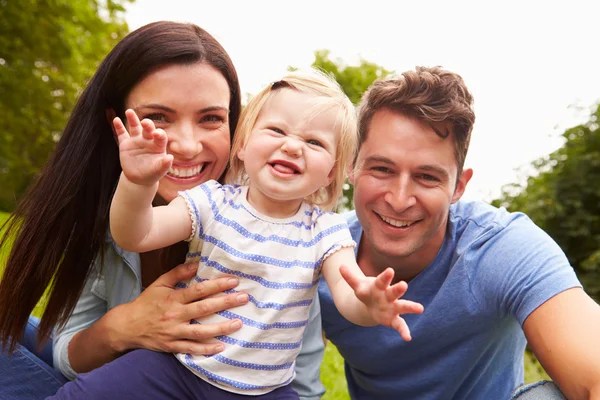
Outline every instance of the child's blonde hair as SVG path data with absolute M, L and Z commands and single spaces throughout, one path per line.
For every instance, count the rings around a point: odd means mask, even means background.
M 282 89 L 288 89 L 313 95 L 317 101 L 311 110 L 309 117 L 314 116 L 324 111 L 337 110 L 335 126 L 338 134 L 338 141 L 336 147 L 336 158 L 334 168 L 334 177 L 329 185 L 308 196 L 305 200 L 326 210 L 332 209 L 342 194 L 346 176 L 346 168 L 353 159 L 358 142 L 357 121 L 355 107 L 335 80 L 321 71 L 313 69 L 307 72 L 292 72 L 280 80 L 269 85 L 251 99 L 242 112 L 235 133 L 230 156 L 230 164 L 226 179 L 226 183 L 248 184 L 248 178 L 243 163 L 238 157 L 238 152 L 246 146 L 247 142 L 261 111 L 270 98 L 278 91 Z

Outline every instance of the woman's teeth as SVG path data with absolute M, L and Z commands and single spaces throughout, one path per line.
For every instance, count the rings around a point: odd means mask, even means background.
M 192 177 L 201 173 L 203 169 L 205 164 L 202 164 L 187 168 L 185 167 L 171 167 L 168 172 L 168 174 L 174 177 L 183 178 L 187 178 Z

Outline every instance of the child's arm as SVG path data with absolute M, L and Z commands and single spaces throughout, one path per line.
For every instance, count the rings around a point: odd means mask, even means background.
M 423 312 L 423 305 L 407 300 L 398 299 L 404 295 L 408 287 L 406 282 L 402 281 L 390 286 L 394 273 L 390 267 L 376 277 L 366 277 L 357 264 L 355 260 L 353 249 L 348 246 L 337 251 L 326 259 L 323 264 L 322 271 L 333 297 L 336 307 L 345 318 L 358 325 L 365 326 L 371 326 L 379 324 L 391 327 L 398 331 L 406 342 L 411 340 L 410 331 L 405 321 L 398 314 L 419 314 Z
M 110 227 L 113 238 L 119 246 L 129 251 L 142 252 L 164 247 L 188 238 L 192 229 L 191 222 L 185 202 L 182 198 L 176 198 L 168 206 L 152 207 L 152 202 L 158 190 L 158 181 L 166 174 L 172 163 L 173 156 L 166 153 L 167 137 L 163 129 L 155 129 L 153 121 L 145 119 L 141 123 L 133 110 L 126 110 L 126 116 L 129 123 L 130 133 L 118 117 L 113 121 L 119 144 L 120 160 L 123 171 L 111 204 L 110 217 Z

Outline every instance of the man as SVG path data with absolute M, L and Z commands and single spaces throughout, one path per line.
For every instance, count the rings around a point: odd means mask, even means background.
M 440 68 L 418 68 L 392 80 L 377 81 L 364 96 L 359 110 L 360 147 L 349 176 L 354 188 L 355 211 L 347 214 L 349 225 L 356 243 L 357 261 L 366 275 L 375 276 L 389 266 L 395 270 L 394 282 L 407 280 L 409 288 L 404 298 L 424 304 L 423 315 L 403 315 L 411 330 L 412 340 L 406 343 L 394 330 L 383 327 L 362 327 L 351 324 L 337 312 L 327 286 L 321 283 L 319 290 L 324 332 L 345 358 L 349 390 L 353 399 L 508 399 L 523 379 L 523 353 L 527 341 L 549 374 L 569 399 L 600 398 L 600 308 L 583 290 L 564 254 L 552 239 L 522 214 L 509 212 L 481 203 L 460 200 L 474 171 L 463 167 L 475 118 L 472 107 L 473 99 L 460 76 Z

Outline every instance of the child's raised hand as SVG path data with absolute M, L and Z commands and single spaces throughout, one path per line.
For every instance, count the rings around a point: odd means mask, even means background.
M 406 293 L 408 286 L 406 282 L 402 281 L 390 286 L 395 273 L 392 268 L 388 268 L 376 277 L 361 277 L 351 272 L 349 268 L 343 265 L 340 268 L 340 273 L 345 280 L 354 291 L 358 299 L 366 305 L 372 319 L 378 324 L 391 327 L 400 333 L 400 334 L 405 341 L 411 341 L 410 331 L 404 319 L 399 316 L 399 314 L 421 314 L 424 309 L 421 304 L 412 301 L 398 299 Z
M 120 118 L 116 117 L 113 122 L 119 145 L 120 159 L 122 170 L 128 180 L 138 185 L 149 186 L 159 181 L 168 171 L 172 163 L 173 156 L 166 153 L 167 136 L 164 130 L 155 128 L 153 121 L 146 119 L 140 121 L 133 109 L 128 109 L 125 113 L 129 126 L 129 133 Z

